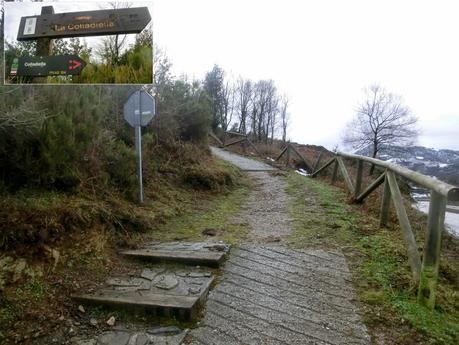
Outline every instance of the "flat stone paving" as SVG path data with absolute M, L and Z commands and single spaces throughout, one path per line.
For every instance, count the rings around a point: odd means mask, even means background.
M 72 344 L 79 345 L 181 345 L 189 330 L 181 330 L 173 326 L 171 327 L 160 327 L 155 329 L 140 331 L 133 331 L 125 329 L 117 329 L 105 332 L 96 337 L 91 339 L 79 338 L 72 339 Z
M 194 264 L 218 267 L 223 261 L 230 248 L 229 246 L 223 243 L 214 243 L 200 242 L 196 243 L 176 242 L 171 242 L 169 243 L 156 243 L 148 244 L 139 249 L 123 251 L 122 254 L 132 257 L 136 257 L 155 261 L 178 262 L 189 264 Z
M 207 272 L 180 270 L 168 270 L 162 267 L 155 268 L 146 268 L 138 275 L 128 277 L 112 278 L 107 281 L 105 286 L 93 293 L 87 294 L 73 295 L 72 298 L 82 303 L 114 306 L 121 307 L 133 307 L 142 309 L 160 316 L 169 316 L 184 320 L 189 320 L 194 317 L 199 307 L 203 304 L 210 286 L 214 278 L 212 274 Z
M 239 168 L 244 171 L 273 171 L 277 170 L 277 169 L 267 164 L 250 159 L 224 150 L 216 147 L 210 147 L 213 154 L 221 158 L 230 162 Z
M 338 252 L 318 250 L 294 250 L 278 247 L 243 246 L 239 248 L 233 248 L 229 259 L 226 263 L 221 281 L 209 295 L 206 305 L 206 313 L 198 328 L 191 331 L 187 343 L 196 345 L 267 344 L 303 345 L 308 344 L 370 344 L 370 339 L 353 303 L 354 295 L 352 291 L 351 278 L 344 256 Z

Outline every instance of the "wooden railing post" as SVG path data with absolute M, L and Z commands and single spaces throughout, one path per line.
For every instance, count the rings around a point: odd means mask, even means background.
M 335 162 L 333 166 L 332 179 L 332 184 L 336 183 L 338 170 L 339 164 L 336 158 L 335 161 Z
M 358 160 L 357 165 L 357 170 L 355 186 L 354 191 L 354 199 L 356 199 L 358 197 L 361 190 L 362 183 L 363 167 L 363 162 L 362 160 Z
M 357 197 L 355 200 L 357 202 L 361 202 L 377 188 L 378 188 L 380 184 L 382 184 L 385 180 L 385 172 L 384 172 L 374 181 L 359 195 Z
M 320 168 L 312 173 L 311 176 L 312 178 L 316 177 L 319 173 L 325 170 L 329 166 L 335 162 L 336 162 L 336 157 L 333 157 L 328 161 Z
M 446 210 L 447 198 L 434 191 L 431 191 L 431 195 L 428 218 L 428 225 L 426 235 L 423 258 L 418 293 L 418 301 L 423 305 L 432 309 L 435 307 L 436 287 L 437 283 L 440 258 L 441 238 L 444 225 L 445 214 Z
M 354 190 L 355 190 L 351 179 L 348 173 L 343 160 L 342 158 L 338 156 L 337 159 L 341 173 L 341 174 L 343 177 L 346 185 L 348 189 L 351 194 L 354 194 Z
M 392 199 L 399 221 L 402 232 L 407 248 L 408 259 L 411 269 L 414 281 L 418 283 L 420 275 L 421 262 L 415 239 L 413 234 L 409 220 L 403 203 L 403 199 L 398 185 L 396 179 L 395 174 L 391 171 L 386 171 L 386 177 L 388 181 L 391 193 Z
M 286 167 L 288 167 L 290 159 L 290 142 L 287 147 L 286 156 Z
M 384 183 L 382 199 L 381 201 L 380 218 L 379 227 L 383 227 L 387 226 L 389 214 L 390 206 L 391 195 L 390 188 L 387 175 L 387 170 L 386 172 L 385 179 Z
M 315 172 L 319 167 L 323 156 L 323 153 L 325 152 L 321 151 L 318 156 L 313 167 L 313 171 L 311 172 Z

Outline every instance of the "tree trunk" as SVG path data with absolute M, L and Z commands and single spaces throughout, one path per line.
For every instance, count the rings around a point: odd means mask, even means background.
M 372 158 L 376 158 L 378 151 L 377 142 L 374 142 L 373 147 L 373 149 Z M 369 172 L 369 176 L 372 176 L 373 174 L 375 169 L 375 165 L 373 164 L 372 164 Z

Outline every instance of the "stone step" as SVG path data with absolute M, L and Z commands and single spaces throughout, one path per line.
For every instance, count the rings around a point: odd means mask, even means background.
M 170 243 L 155 243 L 147 245 L 145 247 L 135 250 L 129 250 L 121 252 L 123 255 L 156 261 L 171 262 L 178 262 L 193 265 L 200 265 L 214 267 L 219 267 L 223 262 L 229 252 L 230 246 L 223 243 L 207 243 L 203 242 L 197 243 L 188 243 L 172 242 Z
M 145 269 L 137 275 L 109 279 L 103 287 L 93 293 L 79 294 L 73 295 L 72 298 L 80 303 L 96 305 L 103 305 L 125 309 L 125 308 L 140 310 L 159 316 L 172 317 L 182 320 L 190 320 L 194 318 L 199 308 L 204 302 L 214 277 L 211 273 L 199 271 L 178 271 L 159 267 L 152 269 Z

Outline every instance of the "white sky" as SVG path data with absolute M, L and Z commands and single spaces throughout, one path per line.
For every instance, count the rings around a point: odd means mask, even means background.
M 106 9 L 111 8 L 108 1 L 86 1 L 64 0 L 59 1 L 37 2 L 23 1 L 25 2 L 5 2 L 5 37 L 9 42 L 16 41 L 21 17 L 26 16 L 36 15 L 40 14 L 42 6 L 48 6 L 53 5 L 55 13 L 72 12 Z M 80 37 L 80 42 L 86 42 L 88 46 L 94 48 L 93 51 L 97 48 L 104 36 L 94 36 L 92 37 Z M 149 12 L 152 17 L 153 7 L 152 1 L 131 0 L 127 3 L 131 3 L 133 7 L 149 7 Z M 129 45 L 135 42 L 135 34 L 129 34 L 127 37 L 127 43 L 124 49 L 127 49 Z
M 235 77 L 241 76 L 253 79 L 273 79 L 280 90 L 289 96 L 292 123 L 289 135 L 292 140 L 302 143 L 320 144 L 330 148 L 339 143 L 344 124 L 351 119 L 362 96 L 362 87 L 378 82 L 390 91 L 402 95 L 406 103 L 419 118 L 422 132 L 418 143 L 429 147 L 459 149 L 459 0 L 345 0 L 154 0 L 153 20 L 155 44 L 165 49 L 173 64 L 175 75 L 186 74 L 200 80 L 215 62 Z

